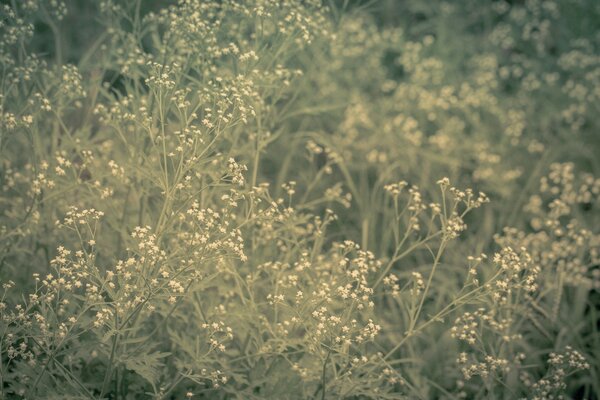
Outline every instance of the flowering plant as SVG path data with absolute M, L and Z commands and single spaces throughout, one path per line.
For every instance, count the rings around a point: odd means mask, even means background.
M 469 0 L 454 3 L 380 0 L 371 8 L 359 1 L 276 0 L 220 1 L 180 0 L 174 2 L 29 0 L 0 5 L 0 398 L 133 399 L 258 399 L 591 398 L 599 392 L 598 305 L 600 251 L 597 113 L 600 79 L 597 40 L 585 37 L 600 11 L 586 0 L 475 3 Z

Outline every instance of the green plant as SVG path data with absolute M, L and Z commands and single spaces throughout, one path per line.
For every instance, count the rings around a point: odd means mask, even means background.
M 2 5 L 0 52 L 0 205 L 0 398 L 172 399 L 179 398 L 365 399 L 442 398 L 597 398 L 599 366 L 598 300 L 600 259 L 598 152 L 596 112 L 600 81 L 596 22 L 600 10 L 591 1 L 495 2 L 475 7 L 472 2 L 332 2 L 284 0 L 147 2 L 30 0 Z M 99 17 L 88 32 L 99 32 L 86 46 L 76 40 L 83 23 L 72 11 Z

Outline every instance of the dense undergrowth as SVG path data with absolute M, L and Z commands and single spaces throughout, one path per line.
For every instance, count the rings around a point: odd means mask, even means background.
M 600 391 L 600 178 L 600 118 L 600 6 L 593 0 L 462 1 L 458 2 L 381 0 L 369 2 L 298 0 L 198 1 L 86 1 L 29 0 L 1 2 L 0 29 L 0 398 L 105 399 L 463 399 L 597 399 Z

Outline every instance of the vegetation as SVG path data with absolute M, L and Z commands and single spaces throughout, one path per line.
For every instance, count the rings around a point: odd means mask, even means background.
M 0 399 L 527 399 L 597 398 L 600 391 L 600 186 L 600 6 L 595 0 L 455 1 L 186 0 L 172 1 L 130 0 L 25 0 L 0 3 Z

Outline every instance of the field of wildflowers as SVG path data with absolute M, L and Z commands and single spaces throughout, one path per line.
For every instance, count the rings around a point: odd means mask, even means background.
M 600 3 L 596 0 L 98 0 L 2 0 L 0 12 L 0 399 L 600 399 Z

